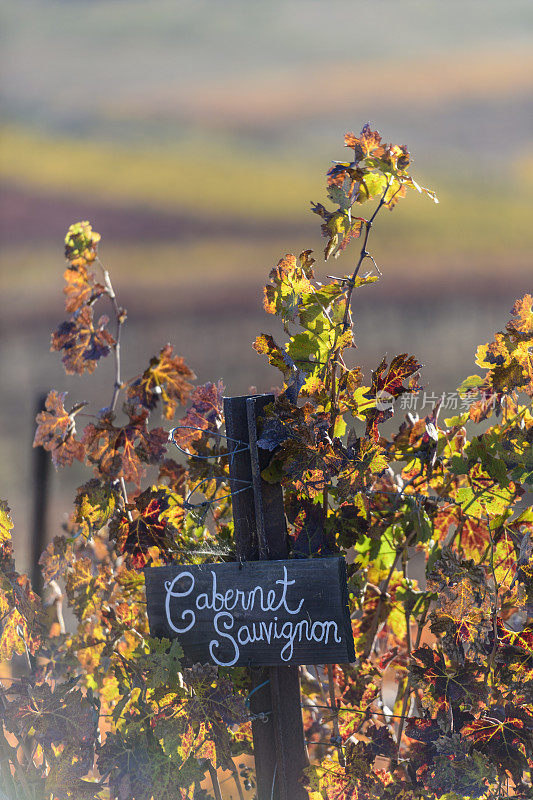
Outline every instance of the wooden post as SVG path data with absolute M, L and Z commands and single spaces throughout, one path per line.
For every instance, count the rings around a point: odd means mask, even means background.
M 274 395 L 262 395 L 225 398 L 224 403 L 227 437 L 249 445 L 249 449 L 236 454 L 230 461 L 230 477 L 235 480 L 231 486 L 237 555 L 244 560 L 269 559 L 285 559 L 288 554 L 288 549 L 282 490 L 280 484 L 269 484 L 261 478 L 261 472 L 267 465 L 272 454 L 257 447 L 257 420 L 264 408 L 274 400 Z M 251 715 L 268 714 L 265 722 L 257 718 L 252 723 L 258 792 L 258 800 L 308 800 L 308 793 L 300 782 L 302 771 L 308 763 L 308 755 L 304 737 L 298 667 L 287 666 L 252 670 L 253 693 L 250 698 Z M 250 490 L 233 494 L 247 485 L 241 481 L 250 481 Z M 230 449 L 239 449 L 239 445 L 230 442 Z
M 47 544 L 47 521 L 49 490 L 50 466 L 50 454 L 42 447 L 38 447 L 33 450 L 32 468 L 33 476 L 33 500 L 32 523 L 31 562 L 31 582 L 33 590 L 40 595 L 42 591 L 42 575 L 39 563 L 41 555 Z M 37 396 L 35 411 L 36 415 L 45 409 L 46 393 Z

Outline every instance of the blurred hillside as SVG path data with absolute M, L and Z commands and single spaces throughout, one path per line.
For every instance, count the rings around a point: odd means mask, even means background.
M 3 111 L 0 132 L 2 337 L 0 438 L 4 455 L 0 468 L 2 491 L 14 507 L 18 532 L 27 530 L 29 507 L 21 488 L 30 466 L 34 394 L 50 387 L 69 389 L 72 402 L 86 398 L 102 404 L 103 384 L 111 379 L 108 364 L 88 380 L 64 378 L 58 356 L 48 352 L 49 333 L 63 318 L 61 286 L 63 236 L 72 220 L 90 219 L 103 236 L 101 253 L 129 315 L 124 342 L 126 376 L 136 374 L 156 349 L 170 339 L 203 380 L 223 378 L 230 394 L 268 389 L 278 378 L 249 347 L 258 329 L 272 329 L 261 308 L 261 288 L 271 267 L 285 251 L 312 248 L 321 255 L 319 220 L 309 213 L 309 200 L 324 201 L 324 176 L 331 159 L 343 158 L 342 135 L 369 120 L 387 140 L 407 144 L 414 155 L 413 176 L 439 192 L 440 206 L 413 195 L 377 222 L 371 247 L 384 278 L 355 299 L 359 349 L 355 355 L 368 373 L 385 352 L 410 350 L 426 362 L 425 379 L 430 391 L 451 391 L 471 369 L 474 347 L 504 325 L 513 299 L 531 288 L 530 256 L 533 240 L 530 216 L 533 164 L 531 138 L 533 71 L 533 6 L 530 0 L 449 0 L 445 3 L 416 0 L 277 0 L 267 2 L 186 0 L 0 0 L 0 99 Z M 56 477 L 50 529 L 56 532 L 76 478 Z M 339 274 L 351 268 L 345 256 L 342 264 L 317 262 L 318 274 Z

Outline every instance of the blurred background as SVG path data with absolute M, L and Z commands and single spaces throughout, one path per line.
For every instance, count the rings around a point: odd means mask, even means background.
M 325 266 L 319 219 L 309 212 L 309 201 L 325 201 L 325 175 L 331 160 L 344 158 L 343 135 L 370 121 L 388 141 L 407 145 L 414 157 L 413 177 L 439 193 L 440 206 L 412 194 L 393 212 L 378 217 L 370 247 L 383 273 L 383 280 L 355 295 L 357 358 L 368 377 L 383 355 L 409 351 L 422 359 L 427 393 L 451 392 L 473 369 L 474 348 L 503 326 L 514 299 L 531 289 L 533 155 L 532 151 L 533 7 L 531 0 L 269 0 L 0 0 L 0 87 L 2 118 L 0 130 L 1 234 L 0 495 L 8 499 L 15 517 L 18 568 L 27 568 L 34 408 L 39 391 L 68 390 L 71 403 L 86 399 L 101 407 L 110 401 L 113 365 L 104 361 L 92 377 L 65 377 L 59 355 L 49 352 L 49 334 L 63 319 L 63 237 L 70 223 L 87 218 L 102 235 L 101 258 L 110 271 L 119 300 L 129 311 L 123 342 L 125 377 L 134 377 L 168 340 L 204 381 L 222 378 L 229 394 L 268 390 L 279 381 L 277 374 L 250 347 L 258 331 L 277 331 L 262 309 L 262 287 L 271 268 L 285 251 L 316 250 L 318 276 L 350 271 L 350 255 Z M 48 514 L 49 535 L 59 533 L 76 486 L 90 477 L 82 466 L 52 475 L 52 504 Z

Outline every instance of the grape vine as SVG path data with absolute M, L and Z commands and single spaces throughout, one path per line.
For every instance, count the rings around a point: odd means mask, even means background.
M 400 405 L 421 391 L 419 360 L 406 352 L 379 363 L 367 382 L 353 359 L 356 326 L 352 312 L 353 300 L 382 275 L 369 249 L 374 228 L 412 189 L 438 203 L 435 194 L 411 177 L 408 149 L 386 143 L 366 124 L 359 134 L 344 137 L 350 160 L 334 162 L 327 174 L 328 206 L 312 203 L 326 241 L 324 260 L 354 251 L 351 269 L 343 276 L 318 280 L 311 251 L 285 255 L 271 271 L 264 292 L 264 310 L 280 319 L 283 341 L 260 333 L 252 346 L 280 372 L 281 388 L 260 422 L 259 445 L 273 453 L 263 478 L 283 485 L 291 557 L 314 558 L 333 553 L 346 554 L 356 661 L 345 665 L 307 665 L 301 668 L 302 710 L 311 763 L 301 778 L 312 800 L 447 800 L 532 796 L 533 732 L 533 513 L 529 499 L 533 490 L 533 298 L 529 293 L 514 303 L 506 328 L 478 348 L 475 359 L 481 373 L 467 377 L 458 389 L 463 408 L 444 420 L 440 400 L 426 417 L 401 413 Z M 60 353 L 67 374 L 90 375 L 106 356 L 115 364 L 106 406 L 96 412 L 84 401 L 70 405 L 65 391 L 51 390 L 36 423 L 35 446 L 45 447 L 57 469 L 80 462 L 87 467 L 87 481 L 78 488 L 66 528 L 49 543 L 40 560 L 46 587 L 42 601 L 14 566 L 11 516 L 6 503 L 0 504 L 0 659 L 6 668 L 0 682 L 0 797 L 15 800 L 140 800 L 221 798 L 227 780 L 238 798 L 254 796 L 254 775 L 245 758 L 253 754 L 248 696 L 252 688 L 246 668 L 182 667 L 180 643 L 149 638 L 143 566 L 235 560 L 229 481 L 220 380 L 197 387 L 194 372 L 168 343 L 130 380 L 122 377 L 120 350 L 126 315 L 98 253 L 99 236 L 86 221 L 70 226 L 65 241 L 65 319 L 53 333 L 51 349 Z M 200 487 L 205 501 L 191 502 Z M 95 310 L 106 307 L 112 320 Z

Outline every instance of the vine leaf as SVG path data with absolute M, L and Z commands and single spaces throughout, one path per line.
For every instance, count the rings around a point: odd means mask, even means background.
M 32 591 L 29 578 L 16 572 L 13 556 L 12 533 L 13 525 L 8 504 L 0 500 L 0 661 L 10 660 L 16 654 L 20 655 L 35 654 L 41 642 L 43 631 L 41 620 L 41 599 Z
M 146 424 L 149 413 L 146 409 L 125 405 L 124 410 L 129 417 L 128 423 L 120 428 L 114 424 L 115 414 L 105 410 L 96 424 L 90 423 L 85 429 L 82 441 L 86 448 L 86 456 L 88 461 L 93 464 L 97 477 L 120 478 L 140 486 L 140 482 L 146 471 L 145 465 L 161 463 L 165 454 L 169 434 L 161 428 L 148 430 Z
M 368 411 L 367 415 L 366 434 L 375 440 L 379 439 L 378 425 L 393 416 L 393 405 L 395 400 L 406 393 L 418 393 L 421 388 L 418 383 L 419 376 L 418 372 L 422 366 L 415 357 L 407 354 L 400 354 L 393 358 L 389 367 L 384 357 L 377 369 L 372 375 L 372 384 L 365 397 L 376 402 L 375 406 Z M 404 382 L 409 379 L 407 386 Z
M 76 267 L 72 266 L 68 267 L 64 274 L 66 285 L 63 290 L 66 297 L 65 306 L 67 313 L 73 313 L 85 305 L 91 305 L 100 296 L 106 292 L 105 287 L 101 284 L 96 282 L 93 275 L 89 272 L 85 266 L 81 265 Z
M 33 443 L 33 447 L 42 446 L 51 453 L 52 460 L 56 468 L 72 464 L 74 459 L 84 461 L 85 447 L 75 436 L 75 412 L 86 404 L 82 404 L 77 406 L 69 412 L 65 411 L 64 402 L 67 392 L 59 393 L 53 389 L 48 395 L 45 402 L 45 410 L 36 415 L 37 427 Z
M 191 450 L 194 444 L 210 433 L 216 432 L 223 419 L 223 400 L 224 386 L 221 380 L 217 383 L 209 382 L 196 388 L 191 395 L 191 404 L 185 416 L 180 422 L 179 426 L 174 429 L 172 436 L 174 443 L 185 450 Z
M 96 797 L 103 787 L 103 783 L 81 779 L 93 771 L 96 739 L 98 735 L 98 703 L 91 694 L 85 695 L 75 687 L 77 678 L 62 682 L 56 681 L 53 689 L 50 683 L 22 680 L 12 684 L 9 691 L 10 699 L 3 709 L 3 723 L 8 731 L 16 736 L 32 737 L 32 741 L 42 749 L 48 766 L 48 772 L 42 786 L 43 792 L 60 800 L 88 800 Z
M 292 551 L 301 556 L 310 557 L 329 550 L 324 527 L 323 511 L 321 505 L 305 498 L 292 494 L 285 503 L 285 510 L 288 521 L 291 525 Z
M 297 371 L 296 365 L 292 359 L 286 352 L 286 351 L 277 344 L 272 335 L 268 334 L 259 334 L 252 345 L 258 354 L 267 356 L 270 364 L 278 369 L 282 372 L 286 384 L 288 384 L 292 375 Z
M 287 329 L 287 322 L 295 322 L 298 316 L 302 295 L 315 291 L 311 280 L 314 276 L 312 268 L 314 260 L 311 256 L 312 251 L 308 250 L 301 253 L 298 258 L 292 254 L 286 254 L 271 271 L 269 275 L 270 283 L 264 290 L 264 307 L 267 313 L 279 315 L 283 318 L 285 331 Z
M 492 610 L 492 602 L 484 570 L 470 561 L 461 560 L 453 551 L 444 548 L 441 558 L 437 560 L 427 580 L 428 590 L 434 592 L 438 598 L 436 607 L 431 616 L 431 628 L 434 634 L 444 634 L 443 645 L 447 653 L 462 663 L 464 655 L 468 656 L 477 649 L 488 648 L 493 629 Z
M 479 366 L 488 370 L 487 374 L 476 386 L 485 396 L 495 392 L 499 396 L 517 391 L 533 396 L 533 314 L 532 310 L 533 300 L 532 296 L 528 294 L 516 301 L 511 310 L 511 318 L 506 327 L 506 331 L 496 333 L 493 341 L 478 347 L 475 361 Z
M 74 503 L 76 511 L 74 519 L 80 526 L 80 530 L 85 537 L 89 538 L 102 529 L 110 519 L 118 507 L 119 499 L 118 489 L 113 482 L 103 482 L 94 478 L 79 488 Z
M 444 543 L 449 535 L 460 526 L 461 536 L 461 548 L 467 558 L 479 562 L 490 542 L 489 529 L 483 521 L 473 517 L 463 516 L 458 507 L 454 505 L 439 510 L 433 519 L 433 526 L 440 542 Z
M 330 422 L 328 414 L 315 411 L 312 405 L 308 403 L 301 407 L 293 406 L 286 397 L 281 395 L 271 407 L 266 407 L 258 446 L 264 449 L 276 451 L 269 465 L 262 473 L 265 480 L 272 482 L 294 482 L 297 487 L 311 497 L 322 491 L 330 476 L 342 462 L 342 453 L 335 451 L 328 434 L 328 430 Z
M 533 336 L 533 298 L 531 294 L 527 294 L 521 299 L 516 300 L 511 310 L 512 319 L 508 322 L 506 327 L 509 332 L 529 337 Z
M 162 400 L 164 417 L 168 419 L 172 419 L 179 404 L 185 405 L 193 387 L 190 381 L 194 380 L 196 376 L 181 357 L 173 355 L 173 347 L 168 343 L 161 351 L 159 355 L 151 358 L 148 367 L 142 375 L 131 382 L 127 391 L 128 399 L 150 410 L 155 408 L 159 400 Z
M 322 236 L 328 240 L 324 250 L 324 257 L 326 261 L 332 256 L 336 259 L 344 251 L 351 240 L 360 237 L 365 220 L 360 217 L 353 218 L 348 210 L 342 207 L 336 211 L 329 211 L 320 203 L 312 203 L 311 210 L 325 221 L 321 226 Z M 330 190 L 329 195 L 335 202 L 339 201 L 338 195 Z M 339 200 L 343 206 L 347 201 L 343 198 Z
M 116 542 L 118 551 L 131 557 L 131 563 L 135 569 L 142 569 L 152 559 L 151 548 L 158 548 L 160 557 L 164 560 L 171 559 L 171 554 L 175 548 L 176 530 L 184 516 L 183 498 L 166 487 L 151 487 L 143 492 L 130 504 L 113 519 L 110 525 L 110 534 Z
M 11 531 L 13 528 L 13 521 L 12 521 L 10 509 L 6 501 L 0 500 L 0 547 L 4 548 L 6 546 L 11 549 L 12 538 Z
M 417 686 L 423 690 L 422 700 L 424 707 L 432 713 L 440 722 L 440 716 L 444 711 L 444 718 L 450 718 L 448 713 L 450 709 L 460 718 L 461 707 L 465 704 L 469 705 L 473 704 L 483 696 L 483 686 L 478 682 L 476 670 L 469 664 L 463 667 L 450 671 L 442 653 L 425 645 L 414 651 L 409 669 L 412 678 Z M 415 738 L 421 741 L 427 741 L 426 737 L 434 737 L 437 726 L 429 720 L 407 727 L 407 735 L 411 738 Z
M 499 486 L 482 467 L 480 464 L 474 464 L 467 475 L 467 485 L 461 487 L 457 490 L 456 499 L 461 506 L 465 515 L 480 518 L 486 518 L 487 514 L 492 517 L 503 514 L 516 497 L 516 488 L 512 482 L 506 487 Z
M 109 319 L 104 316 L 99 318 L 98 323 L 94 323 L 92 306 L 84 306 L 76 311 L 69 321 L 61 323 L 52 336 L 51 351 L 63 351 L 62 360 L 67 374 L 80 374 L 93 372 L 100 358 L 107 356 L 116 343 L 113 337 L 106 328 Z
M 515 708 L 511 703 L 504 706 L 491 706 L 488 711 L 464 726 L 461 731 L 461 735 L 471 740 L 475 748 L 490 758 L 494 759 L 510 772 L 516 782 L 520 782 L 524 770 L 528 768 L 528 760 L 533 752 L 533 716 L 524 708 Z M 526 758 L 521 748 L 525 749 Z
M 383 154 L 384 148 L 380 147 L 382 138 L 378 131 L 373 131 L 369 123 L 365 123 L 358 138 L 354 133 L 345 133 L 344 142 L 345 147 L 354 148 L 354 161 L 358 162 L 362 159 L 370 155 L 378 156 Z

